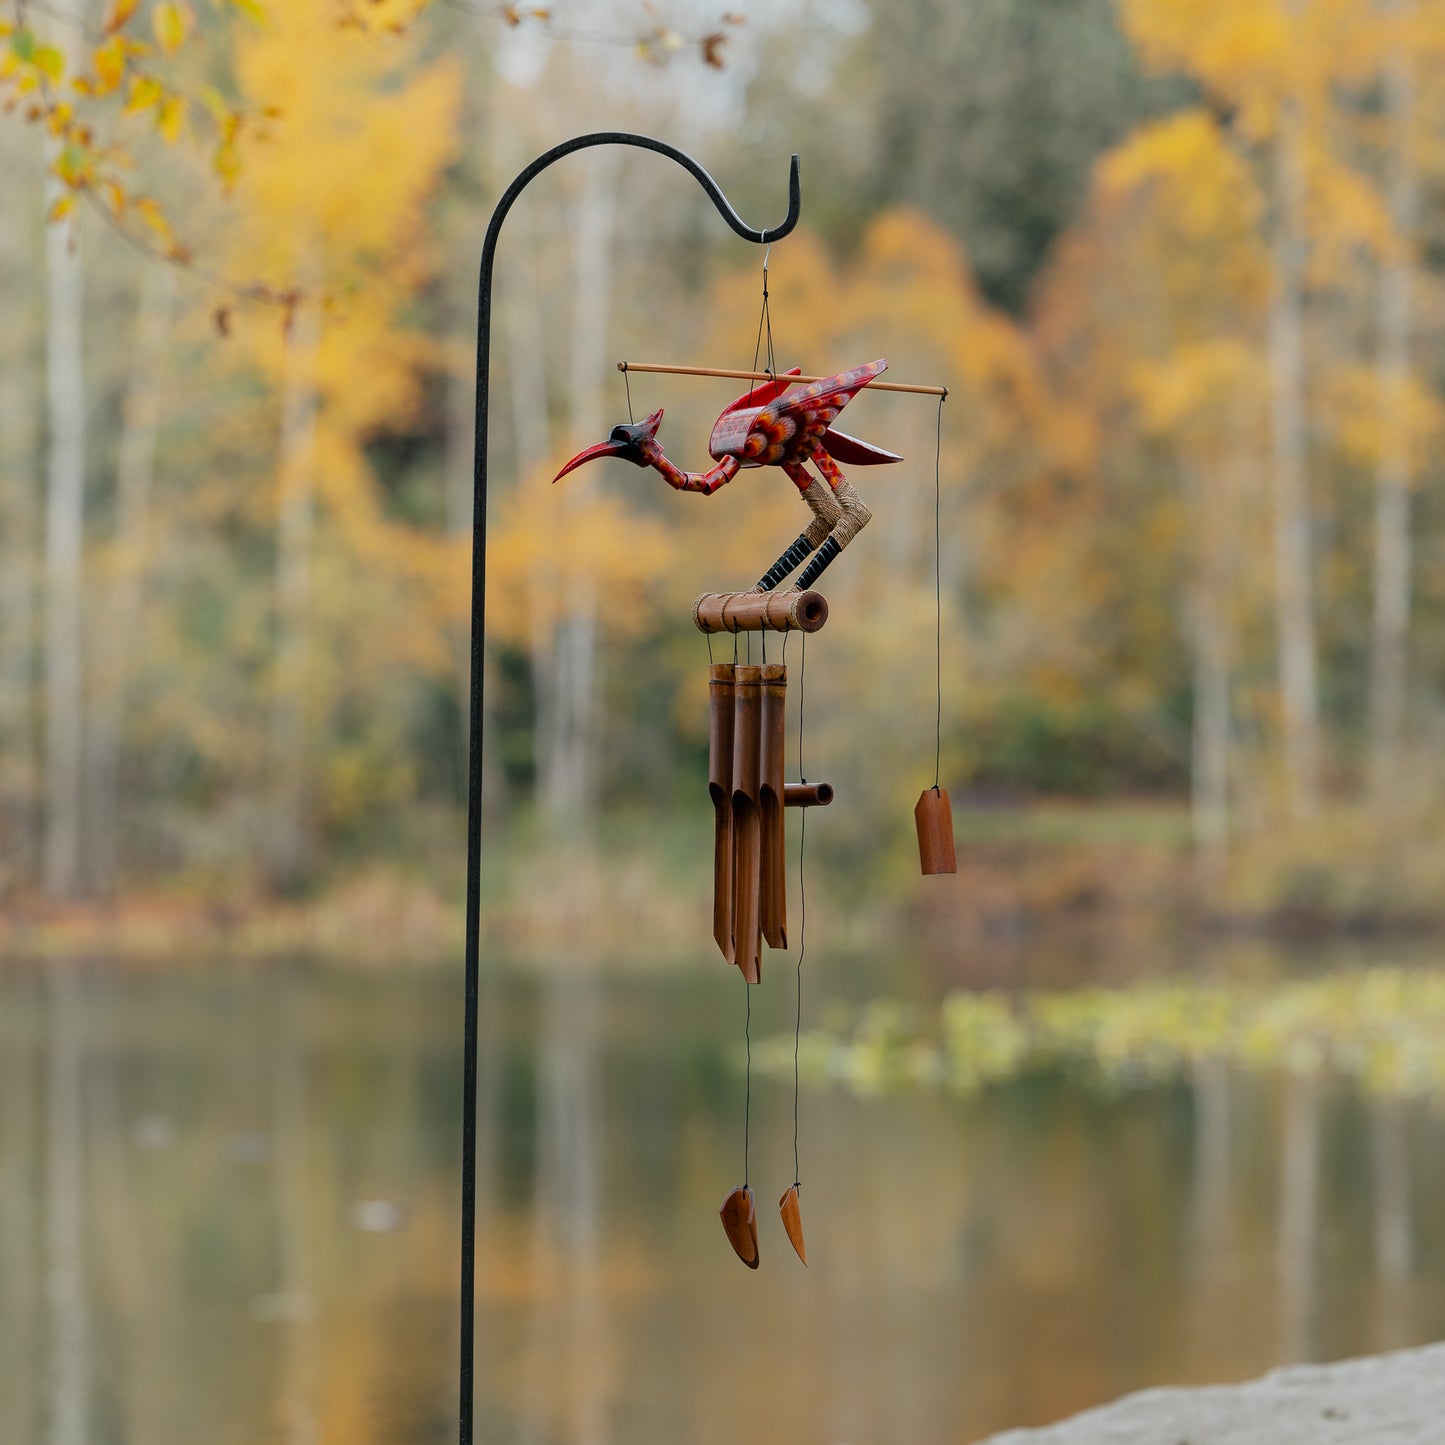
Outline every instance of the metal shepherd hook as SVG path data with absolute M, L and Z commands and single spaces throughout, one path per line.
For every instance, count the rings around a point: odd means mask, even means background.
M 780 225 L 764 230 L 746 225 L 708 172 L 683 151 L 651 137 L 623 132 L 599 132 L 576 137 L 549 149 L 519 173 L 498 202 L 487 228 L 480 260 L 476 378 L 468 787 L 468 839 L 466 923 L 460 1286 L 461 1290 L 459 1445 L 472 1445 L 475 1300 L 476 1170 L 479 959 L 479 912 L 484 628 L 485 610 L 487 464 L 491 297 L 495 251 L 502 224 L 518 196 L 537 175 L 567 154 L 602 145 L 623 145 L 653 151 L 672 159 L 695 177 L 731 229 L 746 241 L 766 245 L 791 233 L 800 217 L 801 199 L 798 155 L 791 156 L 788 214 Z

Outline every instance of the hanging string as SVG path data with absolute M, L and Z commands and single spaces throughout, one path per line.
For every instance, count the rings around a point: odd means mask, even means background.
M 750 1097 L 751 1087 L 751 1044 L 750 1039 L 751 987 L 744 976 L 744 985 L 746 1000 L 745 1029 L 746 1058 L 745 1075 L 744 1160 L 744 1189 L 748 1189 L 749 1177 Z
M 800 1079 L 799 1064 L 801 1025 L 802 970 L 806 947 L 806 891 L 804 870 L 807 814 L 807 807 L 800 809 L 799 872 L 800 903 L 799 924 L 799 951 L 795 971 L 796 989 L 794 1055 L 793 1146 L 795 1166 L 795 1186 L 800 1187 L 799 1144 L 799 1129 Z M 806 657 L 806 632 L 802 637 L 799 675 L 799 716 L 798 739 L 799 778 L 801 783 L 806 783 L 803 767 L 804 710 L 804 692 Z
M 630 393 L 630 380 L 628 371 L 624 368 L 622 372 L 626 390 L 627 407 L 629 416 L 629 423 L 635 423 L 632 399 Z
M 941 487 L 940 474 L 942 413 L 946 392 L 938 400 L 935 454 L 935 572 L 936 616 L 936 731 L 934 792 L 938 793 L 940 786 L 942 689 L 941 682 L 941 644 L 942 628 L 941 605 Z
M 763 339 L 766 334 L 766 370 L 770 376 L 775 376 L 777 371 L 771 322 L 768 283 L 768 266 L 771 248 L 770 244 L 765 250 L 762 272 L 762 291 L 760 317 L 753 361 L 750 370 L 758 371 Z M 756 388 L 756 381 L 749 386 L 748 396 L 750 401 Z

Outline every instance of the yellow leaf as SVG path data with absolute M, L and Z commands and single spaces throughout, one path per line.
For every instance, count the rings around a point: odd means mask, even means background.
M 136 11 L 139 5 L 139 0 L 109 0 L 103 28 L 108 35 L 122 28 Z
M 118 217 L 124 212 L 126 201 L 125 191 L 119 183 L 109 178 L 100 182 L 98 189 L 105 203 L 113 216 Z
M 122 113 L 126 115 L 138 113 L 159 102 L 164 97 L 164 89 L 158 81 L 149 77 L 139 77 L 133 82 L 129 98 Z
M 172 94 L 161 104 L 157 119 L 157 128 L 167 144 L 173 144 L 180 136 L 186 113 L 186 103 L 183 97 Z
M 268 17 L 267 12 L 260 0 L 230 0 L 231 5 L 259 25 L 267 25 Z
M 47 213 L 47 222 L 54 223 L 64 219 L 73 212 L 75 204 L 75 194 L 67 193 L 53 201 Z
M 231 110 L 223 95 L 213 86 L 204 86 L 198 94 L 218 126 L 225 126 L 231 118 Z
M 239 174 L 241 169 L 240 157 L 236 147 L 229 137 L 215 151 L 212 161 L 213 171 L 228 189 Z
M 86 169 L 84 153 L 75 145 L 66 145 L 56 159 L 53 169 L 55 174 L 70 186 L 78 185 L 82 180 Z
M 162 51 L 168 55 L 173 54 L 184 44 L 190 27 L 190 16 L 176 0 L 163 0 L 152 10 L 152 24 L 156 40 Z
M 135 200 L 132 208 L 148 228 L 163 241 L 169 244 L 172 239 L 171 227 L 158 203 L 150 197 L 142 197 Z
M 108 40 L 96 49 L 92 58 L 98 83 L 96 89 L 97 94 L 108 94 L 119 88 L 125 77 L 126 51 L 123 39 L 117 36 Z

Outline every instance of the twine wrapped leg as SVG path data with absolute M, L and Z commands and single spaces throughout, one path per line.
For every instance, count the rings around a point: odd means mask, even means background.
M 751 590 L 757 592 L 772 590 L 826 539 L 844 514 L 830 486 L 806 473 L 802 467 L 789 467 L 788 473 L 796 483 L 807 480 L 806 488 L 799 487 L 803 498 L 814 514 L 814 518 L 789 548 L 784 552 Z
M 842 514 L 795 584 L 801 591 L 810 588 L 826 568 L 871 519 L 871 511 L 863 502 L 852 485 L 826 454 L 821 452 L 813 460 L 832 484 L 832 490 Z

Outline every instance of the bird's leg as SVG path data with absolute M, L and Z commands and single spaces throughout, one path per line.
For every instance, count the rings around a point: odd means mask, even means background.
M 813 453 L 811 460 L 828 483 L 842 514 L 825 540 L 796 583 L 798 590 L 805 590 L 812 585 L 831 562 L 871 518 L 871 512 L 831 457 L 820 445 Z
M 830 487 L 807 472 L 800 463 L 782 463 L 783 469 L 798 488 L 805 501 L 814 513 L 813 520 L 751 590 L 757 593 L 772 590 L 824 541 L 844 514 Z

